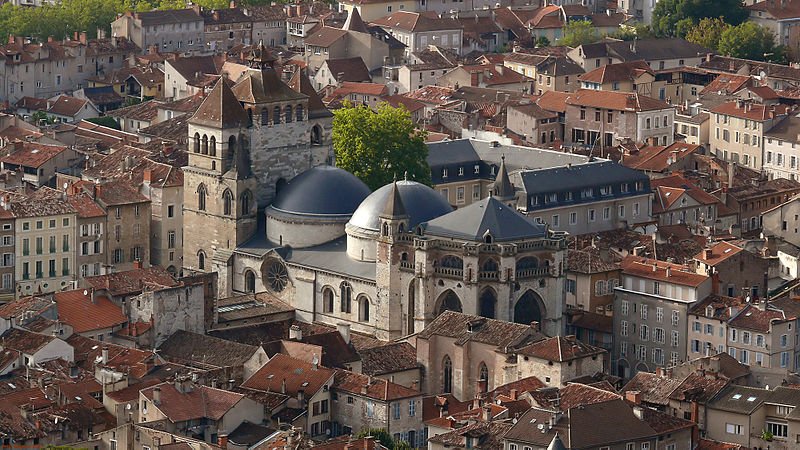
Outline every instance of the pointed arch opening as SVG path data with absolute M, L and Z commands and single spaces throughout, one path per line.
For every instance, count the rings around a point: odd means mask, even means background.
M 256 275 L 253 271 L 248 269 L 245 273 L 245 293 L 255 293 L 256 287 Z
M 212 156 L 216 156 L 217 150 L 217 142 L 215 136 L 212 135 L 209 140 L 209 155 Z
M 206 201 L 207 191 L 205 186 L 201 183 L 198 187 L 197 191 L 198 205 L 198 210 L 205 211 L 206 209 Z
M 296 120 L 299 122 L 304 121 L 305 117 L 304 105 L 300 104 L 296 106 Z
M 193 145 L 194 149 L 194 153 L 200 153 L 201 149 L 201 138 L 198 132 L 197 131 L 194 135 L 194 140 Z
M 232 213 L 233 196 L 230 190 L 226 189 L 223 194 L 223 214 L 229 217 Z
M 208 153 L 208 136 L 204 134 L 202 138 L 202 154 L 207 155 Z
M 249 191 L 245 191 L 241 196 L 241 215 L 249 215 L 251 211 L 252 195 Z
M 322 143 L 322 130 L 321 126 L 317 124 L 312 127 L 311 132 L 311 144 L 314 145 L 321 145 Z
M 443 378 L 442 381 L 442 393 L 452 393 L 453 387 L 453 366 L 452 361 L 448 354 L 443 358 L 442 369 Z
M 452 290 L 448 289 L 440 295 L 437 301 L 435 310 L 437 316 L 441 314 L 446 311 L 462 312 L 462 303 L 459 297 Z
M 497 295 L 493 288 L 487 287 L 481 293 L 479 297 L 479 314 L 480 316 L 493 319 L 496 318 L 497 298 Z
M 206 256 L 204 251 L 200 250 L 197 255 L 198 257 L 198 269 L 201 270 L 206 270 Z
M 537 293 L 532 290 L 527 290 L 516 302 L 514 310 L 514 322 L 528 325 L 536 321 L 541 327 L 542 319 L 545 315 L 544 303 L 542 299 Z
M 370 322 L 370 304 L 369 300 L 366 296 L 362 295 L 358 297 L 359 317 L 359 322 Z
M 286 105 L 285 110 L 285 122 L 290 124 L 293 120 L 293 109 L 291 105 Z
M 273 124 L 280 124 L 281 122 L 281 107 L 279 106 L 275 106 L 273 110 Z
M 344 313 L 351 313 L 352 309 L 352 287 L 349 282 L 341 282 L 340 289 L 340 299 L 341 303 L 340 307 L 340 311 Z
M 269 125 L 269 118 L 268 109 L 266 108 L 262 108 L 260 113 L 261 119 L 260 121 L 261 125 Z

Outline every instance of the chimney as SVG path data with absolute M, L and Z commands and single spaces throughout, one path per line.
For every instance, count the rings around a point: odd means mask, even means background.
M 509 392 L 509 397 L 513 400 L 517 400 L 518 396 L 518 392 L 517 389 L 511 389 Z
M 632 403 L 636 405 L 640 405 L 641 403 L 641 392 L 639 391 L 626 391 L 625 394 L 625 400 Z
M 79 39 L 80 43 L 86 45 L 87 43 L 87 33 L 86 31 L 82 31 L 79 36 Z
M 152 169 L 149 169 L 149 168 L 144 170 L 143 175 L 143 183 L 147 185 L 150 185 L 152 180 Z
M 14 44 L 15 42 L 15 38 L 13 34 L 9 34 L 8 40 L 8 44 Z
M 153 390 L 153 404 L 158 407 L 161 403 L 161 388 L 156 386 Z
M 134 269 L 142 269 L 142 261 L 137 259 L 138 260 L 134 261 Z
M 93 304 L 97 304 L 96 294 L 94 290 L 94 288 L 90 288 L 89 292 L 90 299 Z
M 281 393 L 284 394 L 286 393 L 286 380 L 285 377 L 282 381 L 281 386 Z
M 666 272 L 666 276 L 668 279 L 671 275 L 671 267 L 669 266 L 667 266 L 665 272 Z
M 706 56 L 706 62 L 710 62 L 712 58 L 712 53 L 707 53 Z
M 109 359 L 109 350 L 107 346 L 104 346 L 102 349 L 101 353 L 102 357 L 101 355 L 102 364 L 107 364 Z
M 539 332 L 540 330 L 540 325 L 538 321 L 532 321 L 530 324 L 531 329 L 535 332 Z
M 713 249 L 708 248 L 703 250 L 703 258 L 707 260 L 711 258 L 713 253 L 712 250 Z
M 491 411 L 491 404 L 487 404 L 482 407 L 482 419 L 487 422 L 491 420 L 492 416 Z
M 47 37 L 47 41 L 48 43 L 52 43 L 54 41 L 54 37 L 51 35 Z
M 297 398 L 298 402 L 302 405 L 305 399 L 305 393 L 303 388 L 299 388 L 297 394 Z
M 295 340 L 299 341 L 302 340 L 302 331 L 298 325 L 295 324 L 290 327 L 289 332 L 289 339 L 291 340 Z
M 338 323 L 337 324 L 337 329 L 347 344 L 350 344 L 350 324 L 341 322 L 340 322 Z
M 227 449 L 228 441 L 228 435 L 223 433 L 218 434 L 218 446 L 222 449 Z

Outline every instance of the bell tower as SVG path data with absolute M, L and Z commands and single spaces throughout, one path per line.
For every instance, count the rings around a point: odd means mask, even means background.
M 257 183 L 252 173 L 251 150 L 249 135 L 249 120 L 247 114 L 228 85 L 228 81 L 222 78 L 217 83 L 188 122 L 189 138 L 189 164 L 184 169 L 184 256 L 183 267 L 191 271 L 206 272 L 214 270 L 214 265 L 227 262 L 233 249 L 252 237 L 256 230 L 257 205 L 255 198 Z M 219 282 L 221 290 L 226 283 L 221 270 Z

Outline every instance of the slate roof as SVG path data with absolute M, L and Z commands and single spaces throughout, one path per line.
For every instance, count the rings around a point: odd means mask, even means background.
M 230 88 L 223 79 L 220 79 L 196 111 L 189 120 L 191 123 L 195 123 L 200 125 L 224 128 L 236 128 L 247 125 L 249 121 L 247 114 Z
M 359 351 L 362 364 L 362 373 L 373 376 L 385 375 L 410 370 L 419 369 L 419 365 L 416 357 L 416 349 L 410 344 L 406 342 L 398 342 L 362 350 Z
M 179 330 L 166 339 L 159 347 L 159 354 L 165 358 L 177 362 L 193 362 L 210 367 L 238 367 L 243 365 L 258 351 L 258 347 L 226 340 L 206 335 Z
M 194 9 L 189 8 L 185 9 L 140 12 L 135 13 L 137 18 L 141 21 L 143 26 L 150 26 L 180 23 L 188 23 L 196 21 L 202 22 L 203 19 Z
M 491 235 L 493 241 L 502 242 L 517 241 L 543 237 L 547 235 L 547 225 L 539 224 L 508 206 L 493 197 L 489 197 L 422 224 L 425 235 L 459 239 L 476 242 L 482 242 L 487 233 Z
M 522 171 L 520 175 L 525 193 L 529 195 L 543 193 L 570 191 L 577 191 L 587 187 L 595 187 L 601 185 L 617 185 L 623 183 L 634 183 L 638 181 L 646 182 L 649 178 L 644 173 L 624 166 L 615 162 L 598 160 L 593 162 L 532 170 Z
M 117 327 L 127 322 L 127 318 L 120 307 L 113 303 L 105 295 L 94 295 L 90 292 L 84 296 L 85 290 L 80 289 L 55 293 L 53 298 L 57 305 L 59 320 L 71 326 L 75 333 L 83 333 L 91 331 Z
M 537 341 L 546 338 L 543 334 L 535 331 L 528 325 L 514 323 L 493 319 L 484 318 L 451 311 L 445 311 L 426 327 L 423 331 L 418 334 L 418 338 L 429 339 L 435 336 L 454 337 L 456 345 L 462 345 L 470 341 L 503 347 L 510 346 L 519 346 L 523 344 Z
M 302 389 L 309 398 L 321 389 L 335 374 L 334 370 L 319 366 L 281 354 L 276 354 L 260 369 L 251 377 L 243 383 L 242 387 L 258 390 L 281 392 L 291 396 L 295 396 Z
M 182 392 L 176 389 L 175 384 L 167 382 L 141 390 L 141 395 L 153 402 L 153 390 L 160 389 L 161 402 L 156 407 L 173 423 L 185 422 L 192 420 L 208 419 L 218 421 L 222 419 L 245 395 L 201 385 L 194 385 L 189 392 Z
M 749 415 L 759 407 L 761 403 L 770 398 L 771 392 L 764 389 L 737 385 L 729 385 L 718 393 L 714 399 L 708 403 L 707 407 L 720 410 Z

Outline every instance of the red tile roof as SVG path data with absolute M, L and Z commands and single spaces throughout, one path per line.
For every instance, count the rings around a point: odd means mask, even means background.
M 120 296 L 135 295 L 142 292 L 146 287 L 167 288 L 180 286 L 182 284 L 174 279 L 172 275 L 163 268 L 159 266 L 152 266 L 148 268 L 136 269 L 104 275 L 84 278 L 84 282 L 96 289 L 106 289 L 114 297 Z
M 670 105 L 663 101 L 635 93 L 629 93 L 610 91 L 603 91 L 582 89 L 569 95 L 566 100 L 567 105 L 602 108 L 620 111 L 642 111 L 663 110 L 672 108 Z
M 219 421 L 245 396 L 241 394 L 196 384 L 187 392 L 178 391 L 173 383 L 163 383 L 158 385 L 141 390 L 141 394 L 152 402 L 154 389 L 160 389 L 160 403 L 155 406 L 173 423 L 183 422 L 191 420 L 208 419 Z
M 696 152 L 702 146 L 680 142 L 676 142 L 668 146 L 653 146 L 642 148 L 638 154 L 625 157 L 622 162 L 625 166 L 639 170 L 659 172 L 667 170 L 670 165 Z
M 736 328 L 743 328 L 760 332 L 767 333 L 770 331 L 773 321 L 780 322 L 791 318 L 786 317 L 783 311 L 768 309 L 763 310 L 751 304 L 729 322 L 730 326 Z
M 352 372 L 344 370 L 337 370 L 334 379 L 333 388 L 341 391 L 363 396 L 386 402 L 396 400 L 421 396 L 421 392 L 380 378 L 374 378 L 367 375 Z
M 631 81 L 635 80 L 643 74 L 648 73 L 654 76 L 655 75 L 648 63 L 643 61 L 636 61 L 613 64 L 607 64 L 578 77 L 582 81 L 604 84 L 606 83 L 624 81 Z
M 82 333 L 116 327 L 125 323 L 127 319 L 121 308 L 113 303 L 105 296 L 95 294 L 93 302 L 91 290 L 75 290 L 56 293 L 53 297 L 58 309 L 59 320 L 73 327 L 75 333 Z
M 518 354 L 535 357 L 553 362 L 562 362 L 571 361 L 576 359 L 597 356 L 607 352 L 604 349 L 586 344 L 576 339 L 575 336 L 554 336 L 531 344 L 518 350 Z
M 787 105 L 770 105 L 758 104 L 750 102 L 738 102 L 734 101 L 721 104 L 710 111 L 713 113 L 727 115 L 739 118 L 752 120 L 762 122 L 772 119 L 778 115 L 786 114 L 789 109 Z
M 440 18 L 434 11 L 419 12 L 401 11 L 397 11 L 385 17 L 376 20 L 371 24 L 387 28 L 415 32 L 432 31 L 457 30 L 463 28 L 459 22 L 446 16 Z
M 718 264 L 739 253 L 745 249 L 734 245 L 726 241 L 721 241 L 711 246 L 708 250 L 705 249 L 695 256 L 695 259 L 706 264 L 713 266 Z
M 36 168 L 40 167 L 66 150 L 66 146 L 44 144 L 32 142 L 23 142 L 17 143 L 15 142 L 10 144 L 2 150 L 9 153 L 5 156 L 0 158 L 0 162 Z
M 80 193 L 82 194 L 72 195 L 67 198 L 67 200 L 75 210 L 79 218 L 89 218 L 104 217 L 107 215 L 104 209 L 94 201 L 90 195 L 86 193 Z
M 659 261 L 652 259 L 634 256 L 628 256 L 623 259 L 622 266 L 624 274 L 673 284 L 678 284 L 691 287 L 697 287 L 709 279 L 708 277 L 693 272 L 689 272 L 683 265 L 674 264 L 663 261 Z
M 281 354 L 277 354 L 251 377 L 242 384 L 243 387 L 258 390 L 281 392 L 294 397 L 300 389 L 304 390 L 306 396 L 310 397 L 320 390 L 326 383 L 330 383 L 335 373 L 332 369 L 326 368 Z

